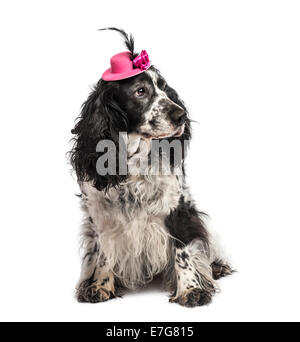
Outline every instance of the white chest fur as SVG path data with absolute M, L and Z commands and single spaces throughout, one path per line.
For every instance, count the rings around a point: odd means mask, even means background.
M 133 288 L 151 280 L 154 275 L 162 271 L 167 265 L 170 249 L 170 238 L 164 224 L 164 220 L 171 210 L 177 207 L 182 191 L 181 176 L 171 175 L 165 176 L 159 175 L 150 177 L 132 176 L 118 188 L 111 189 L 106 192 L 97 190 L 88 183 L 83 183 L 81 186 L 87 214 L 92 218 L 98 235 L 100 247 L 100 254 L 105 255 L 106 261 L 115 274 L 121 278 L 126 286 Z

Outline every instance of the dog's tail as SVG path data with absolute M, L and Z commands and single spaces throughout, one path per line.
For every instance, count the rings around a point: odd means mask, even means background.
M 132 61 L 138 54 L 134 52 L 134 39 L 131 33 L 129 36 L 124 30 L 113 27 L 106 27 L 108 28 L 99 29 L 99 31 L 106 30 L 111 30 L 119 32 L 123 37 L 124 38 L 124 42 L 126 47 L 130 53 L 130 57 Z

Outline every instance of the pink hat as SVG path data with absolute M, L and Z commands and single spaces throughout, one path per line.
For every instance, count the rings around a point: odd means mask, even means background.
M 122 52 L 115 55 L 111 57 L 110 61 L 111 67 L 105 71 L 102 75 L 102 79 L 106 81 L 113 81 L 120 80 L 132 77 L 141 73 L 147 70 L 151 65 L 148 54 L 144 49 L 140 54 L 132 60 L 130 58 L 130 52 Z

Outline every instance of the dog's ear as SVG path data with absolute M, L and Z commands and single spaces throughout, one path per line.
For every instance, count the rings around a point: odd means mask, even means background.
M 106 82 L 101 79 L 91 93 L 82 107 L 81 113 L 75 126 L 71 132 L 75 135 L 73 148 L 70 153 L 70 157 L 71 163 L 77 175 L 78 181 L 91 181 L 98 190 L 102 190 L 116 186 L 127 176 L 120 176 L 118 170 L 118 164 L 119 132 L 127 132 L 128 123 L 126 114 L 119 108 L 114 95 L 118 87 L 118 82 Z M 103 140 L 110 140 L 116 145 L 116 175 L 99 175 L 96 167 L 97 161 L 104 152 L 97 152 L 96 149 L 98 143 Z

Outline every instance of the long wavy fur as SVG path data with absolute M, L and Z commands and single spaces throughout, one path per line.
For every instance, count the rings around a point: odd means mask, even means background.
M 98 190 L 103 190 L 118 185 L 127 176 L 115 175 L 109 175 L 101 176 L 97 173 L 96 166 L 97 160 L 104 152 L 96 152 L 96 146 L 98 142 L 104 139 L 113 141 L 118 149 L 119 143 L 119 132 L 126 132 L 128 124 L 127 120 L 127 116 L 118 105 L 114 99 L 114 95 L 119 85 L 113 82 L 106 82 L 101 79 L 94 88 L 86 101 L 83 105 L 75 127 L 71 132 L 75 135 L 73 148 L 70 152 L 70 160 L 73 167 L 76 172 L 77 176 L 79 182 L 86 181 L 91 181 Z M 118 158 L 117 160 L 117 171 L 118 169 Z

